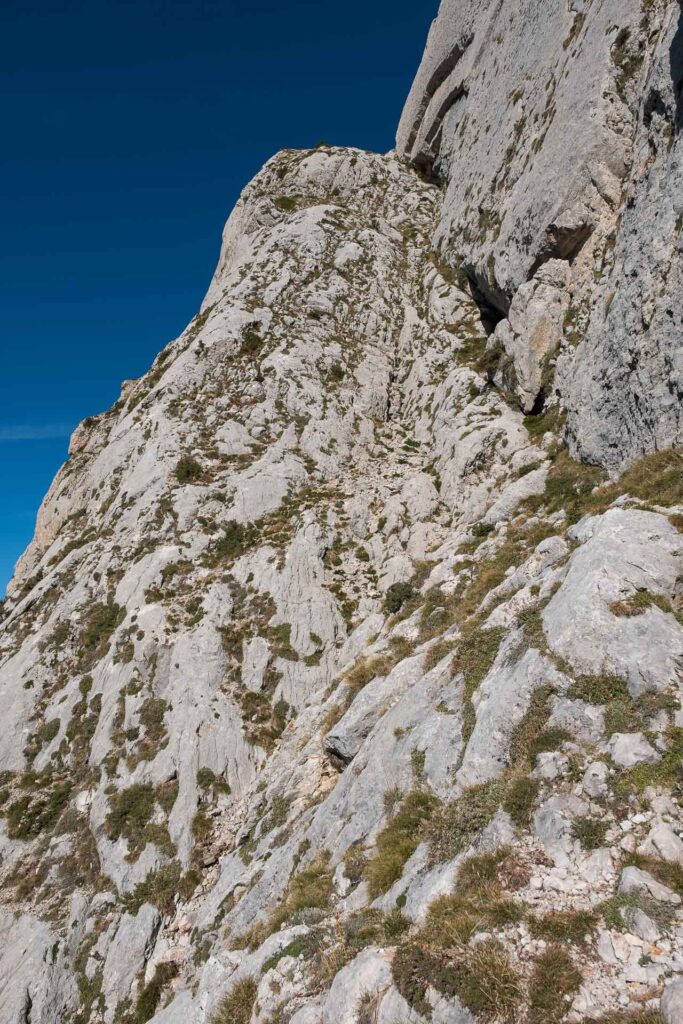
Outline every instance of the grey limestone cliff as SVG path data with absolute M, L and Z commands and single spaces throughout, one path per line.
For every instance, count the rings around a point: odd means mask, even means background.
M 399 128 L 397 151 L 386 156 L 329 146 L 278 153 L 246 188 L 226 225 L 218 267 L 200 312 L 140 380 L 125 382 L 115 407 L 82 423 L 38 515 L 35 537 L 19 563 L 0 617 L 0 1024 L 681 1024 L 683 973 L 683 458 L 681 454 L 681 6 L 656 0 L 443 0 Z

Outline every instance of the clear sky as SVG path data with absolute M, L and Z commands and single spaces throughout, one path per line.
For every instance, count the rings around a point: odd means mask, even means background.
M 0 597 L 3 593 L 14 563 L 32 535 L 37 507 L 66 453 L 68 434 L 77 421 L 114 403 L 122 380 L 143 374 L 159 350 L 182 330 L 196 312 L 217 258 L 222 226 L 241 189 L 273 152 L 282 147 L 307 147 L 323 141 L 385 151 L 392 147 L 398 116 L 419 61 L 436 0 L 73 0 L 2 0 L 0 7 L 0 225 L 0 355 Z

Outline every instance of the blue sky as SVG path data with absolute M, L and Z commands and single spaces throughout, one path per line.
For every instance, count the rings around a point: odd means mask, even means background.
M 400 111 L 420 58 L 437 0 L 318 0 L 238 2 L 231 0 L 31 0 L 3 0 L 0 16 L 0 110 L 3 134 L 0 162 L 0 354 L 0 595 L 33 531 L 36 509 L 66 453 L 68 434 L 77 421 L 114 403 L 122 380 L 143 374 L 157 353 L 195 315 L 217 258 L 222 226 L 242 187 L 272 153 L 283 146 L 304 147 L 323 141 L 384 151 L 391 148 Z

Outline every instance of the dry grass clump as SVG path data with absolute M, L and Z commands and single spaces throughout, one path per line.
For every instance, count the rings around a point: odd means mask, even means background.
M 471 948 L 465 947 L 449 950 L 430 950 L 413 943 L 398 949 L 392 965 L 393 980 L 399 992 L 418 1013 L 428 1015 L 431 1010 L 425 994 L 430 985 L 447 998 L 457 998 L 482 1021 L 500 1021 L 506 1024 L 514 1024 L 518 1021 L 523 998 L 523 992 L 519 974 L 510 962 L 503 946 L 494 941 L 485 941 Z
M 564 741 L 571 738 L 567 732 L 561 729 L 548 729 L 548 722 L 551 712 L 551 704 L 554 692 L 550 686 L 541 686 L 534 691 L 527 712 L 512 734 L 510 746 L 510 763 L 520 769 L 532 769 L 539 753 L 558 749 Z
M 551 912 L 539 918 L 530 918 L 528 922 L 529 929 L 533 937 L 555 942 L 567 942 L 577 944 L 582 944 L 598 924 L 598 916 L 592 911 L 561 911 Z
M 621 601 L 614 602 L 610 606 L 610 611 L 617 617 L 637 617 L 643 614 L 651 608 L 656 607 L 665 612 L 672 612 L 671 602 L 664 596 L 644 591 L 640 591 Z
M 250 1024 L 258 988 L 255 978 L 246 978 L 237 982 L 221 1002 L 211 1018 L 211 1024 Z
M 525 907 L 504 894 L 502 866 L 509 860 L 510 852 L 506 847 L 494 852 L 468 858 L 461 867 L 455 892 L 436 900 L 430 905 L 424 925 L 416 940 L 431 947 L 449 948 L 467 943 L 476 932 L 489 928 L 501 928 L 508 924 L 519 922 L 525 915 Z
M 659 1010 L 638 1009 L 634 1011 L 616 1011 L 608 1014 L 598 1020 L 584 1020 L 581 1024 L 664 1024 L 664 1020 Z
M 528 1024 L 559 1024 L 569 1009 L 571 997 L 581 986 L 582 978 L 569 953 L 560 945 L 553 945 L 543 952 L 536 961 L 530 981 Z
M 503 803 L 503 808 L 509 815 L 514 824 L 519 828 L 525 828 L 529 826 L 540 787 L 538 780 L 525 776 L 521 776 L 512 780 L 507 789 Z
M 572 825 L 572 836 L 579 841 L 584 850 L 594 850 L 602 848 L 605 844 L 605 838 L 610 826 L 609 822 L 603 819 L 589 816 L 579 818 L 575 819 Z

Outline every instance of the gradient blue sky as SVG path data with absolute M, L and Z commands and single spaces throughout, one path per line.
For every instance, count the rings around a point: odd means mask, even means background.
M 272 153 L 283 146 L 308 147 L 321 140 L 383 151 L 392 147 L 399 113 L 419 61 L 437 0 L 260 0 L 31 0 L 3 0 L 0 15 L 0 111 L 2 116 L 0 302 L 0 594 L 4 593 L 14 562 L 32 536 L 36 510 L 66 452 L 69 431 L 80 420 L 113 404 L 123 379 L 142 375 L 158 352 L 195 315 L 217 257 L 222 226 L 242 187 Z

